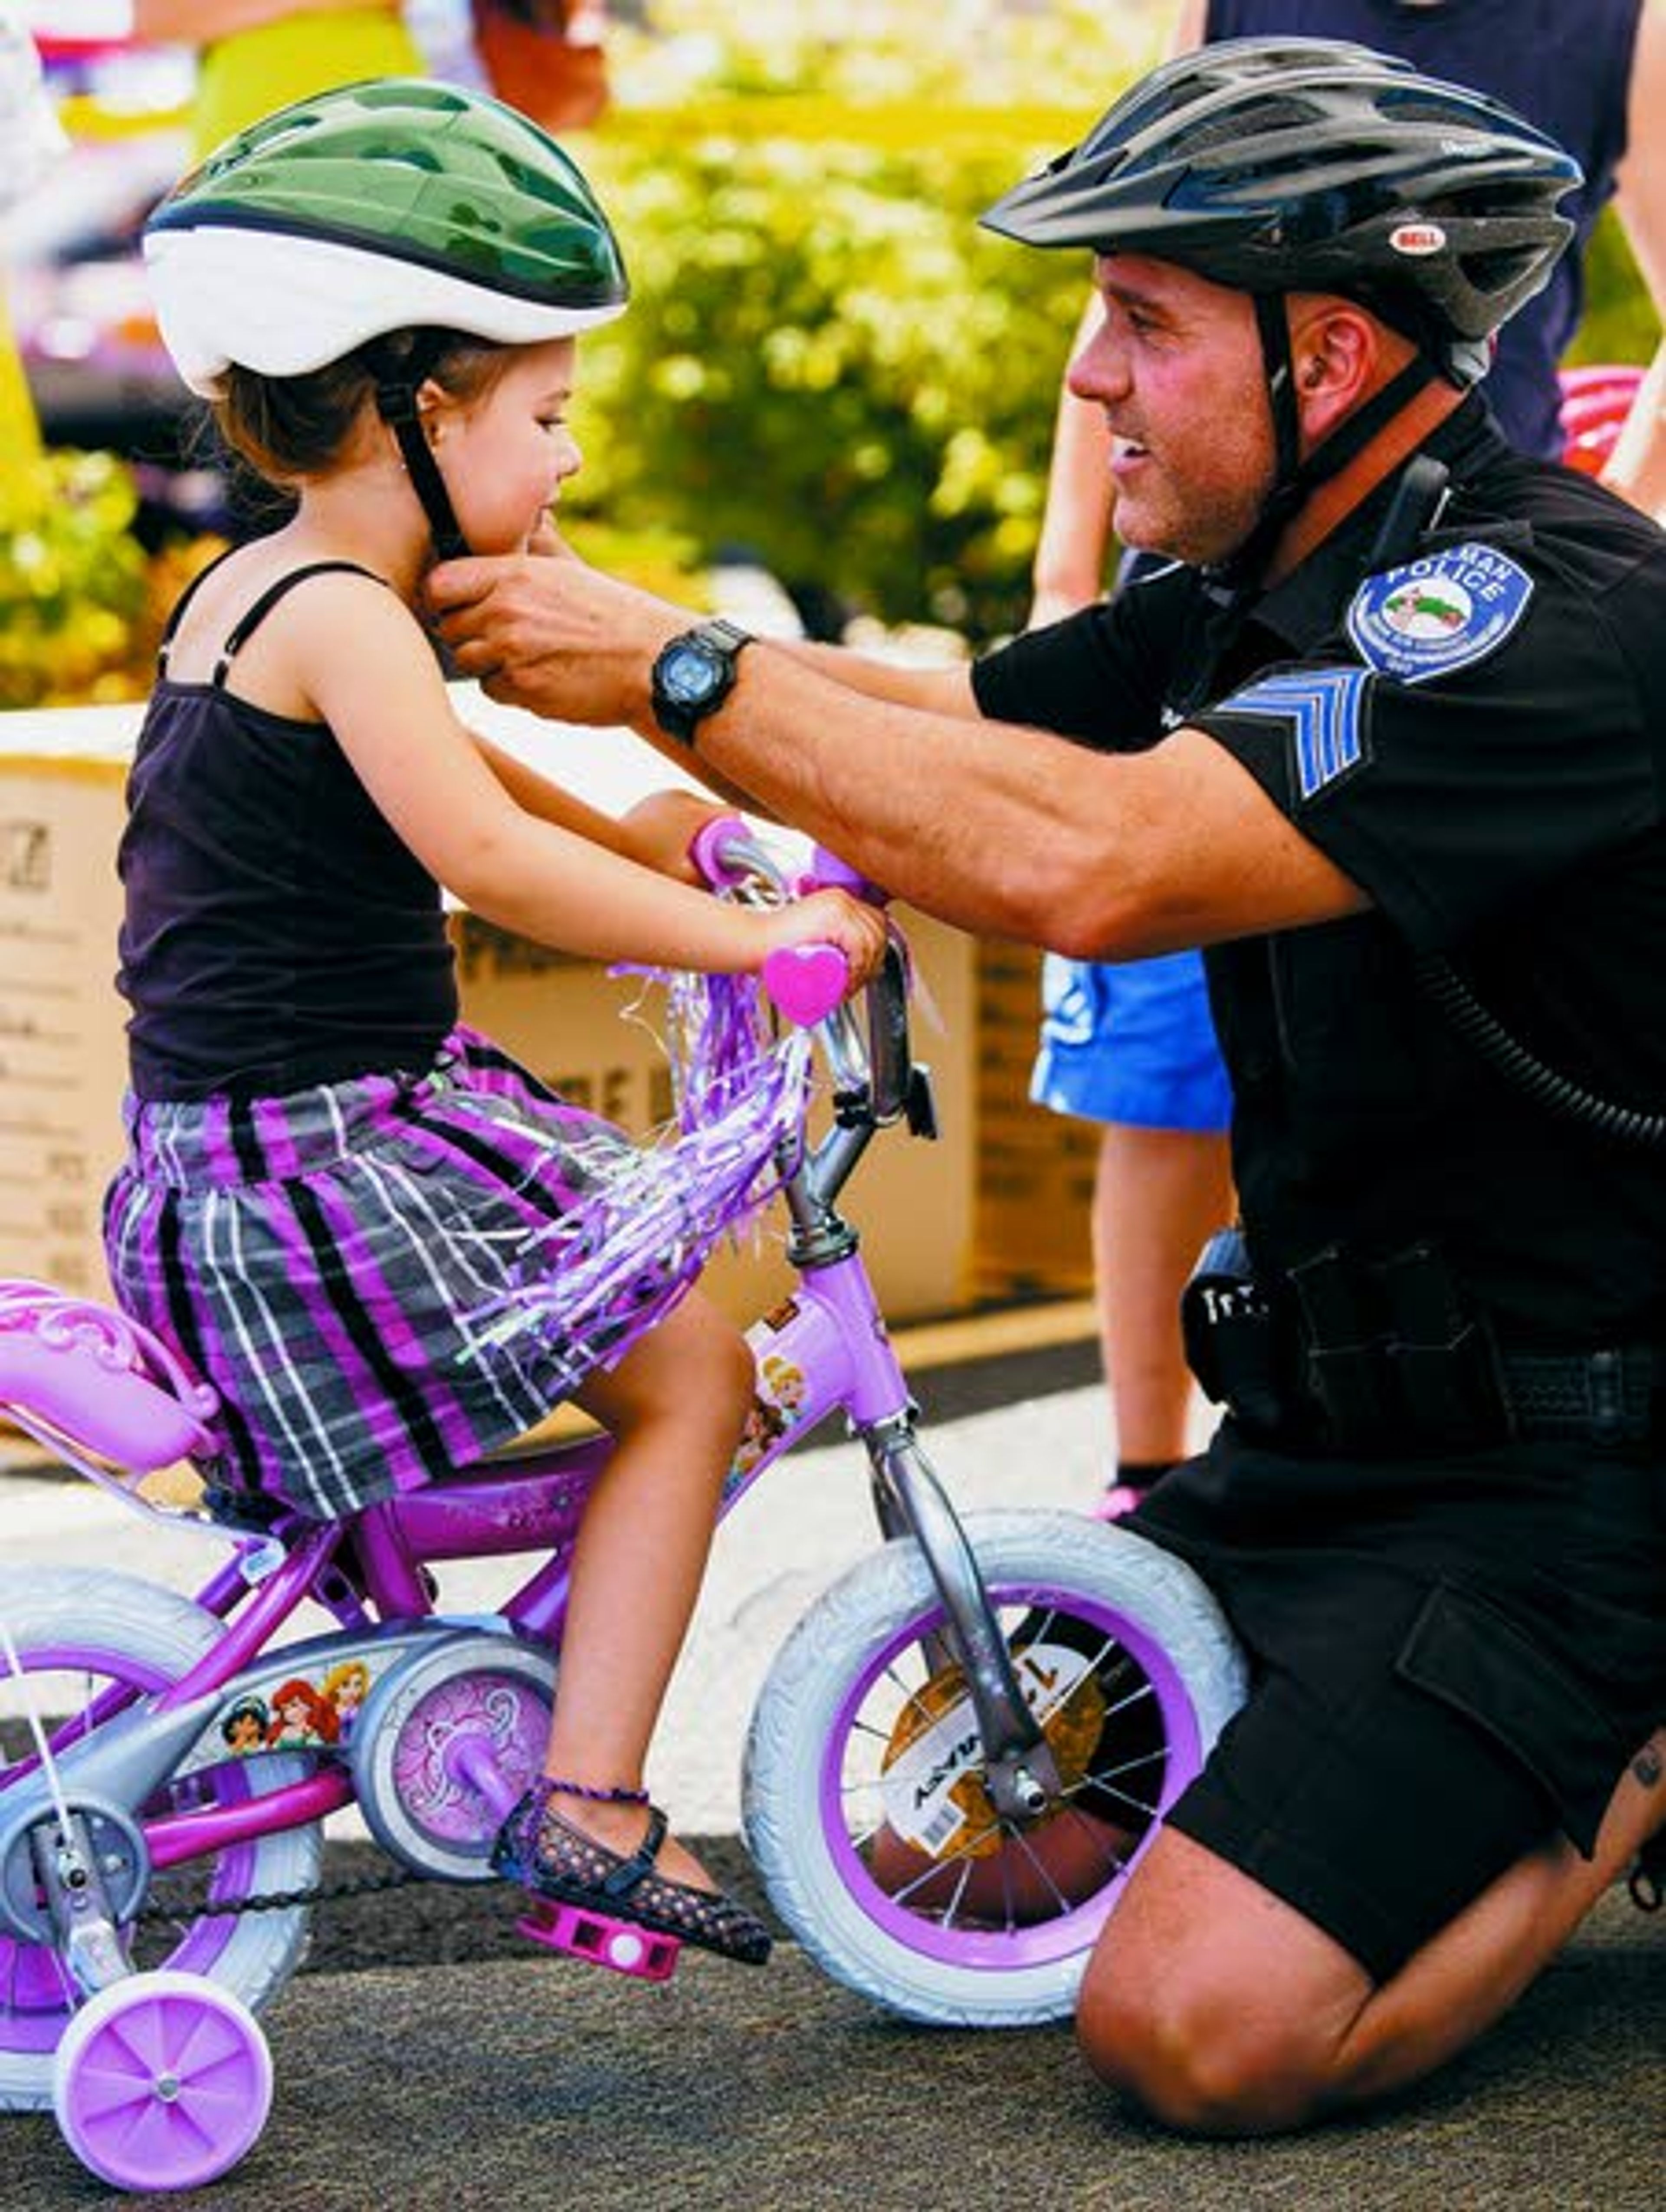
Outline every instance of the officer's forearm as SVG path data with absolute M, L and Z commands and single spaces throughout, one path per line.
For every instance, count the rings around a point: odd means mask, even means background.
M 829 680 L 802 656 L 761 642 L 746 652 L 736 688 L 720 711 L 699 726 L 696 760 L 823 843 L 898 896 L 964 928 L 1039 942 L 1071 926 L 1069 887 L 1084 862 L 1090 836 L 1076 787 L 1094 763 L 1081 748 L 1037 732 L 922 710 Z
M 887 700 L 937 714 L 976 718 L 978 711 L 972 689 L 969 662 L 963 659 L 921 665 L 875 657 L 843 647 L 800 641 L 783 641 L 778 649 L 833 681 L 870 697 Z

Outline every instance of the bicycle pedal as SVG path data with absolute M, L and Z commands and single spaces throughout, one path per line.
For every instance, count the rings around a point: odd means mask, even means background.
M 518 1923 L 518 1931 L 531 1941 L 547 1948 L 633 1978 L 655 1982 L 667 1981 L 675 1970 L 682 1946 L 680 1940 L 582 1906 L 541 1901 L 532 1912 Z

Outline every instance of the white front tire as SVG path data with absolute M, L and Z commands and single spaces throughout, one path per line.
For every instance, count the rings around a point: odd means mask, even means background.
M 1126 1865 L 1094 1874 L 1055 1910 L 1032 1903 L 1021 1924 L 995 1925 L 942 1909 L 949 1875 L 932 1876 L 936 1898 L 917 1911 L 871 1875 L 895 1737 L 880 1752 L 894 1717 L 933 1671 L 919 1644 L 943 1622 L 941 1605 L 918 1547 L 901 1540 L 856 1565 L 801 1620 L 767 1676 L 748 1730 L 742 1793 L 745 1835 L 778 1914 L 831 1977 L 888 2010 L 930 2025 L 1015 2027 L 1069 2015 L 1089 1954 L 1126 1879 Z M 1001 1512 L 966 1516 L 966 1530 L 1009 1638 L 1020 1620 L 1069 1617 L 1104 1638 L 1106 1656 L 1093 1662 L 1118 1705 L 1141 1703 L 1142 1727 L 1161 1731 L 1151 1814 L 1160 1817 L 1189 1781 L 1245 1692 L 1243 1659 L 1221 1613 L 1200 1579 L 1179 1559 L 1129 1532 L 1066 1512 Z M 1034 1830 L 1012 1837 L 1011 1853 L 1035 1859 Z

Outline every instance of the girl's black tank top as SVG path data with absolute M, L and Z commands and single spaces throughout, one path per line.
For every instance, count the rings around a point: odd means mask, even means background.
M 126 897 L 117 984 L 132 1008 L 128 1028 L 132 1087 L 144 1099 L 274 1095 L 372 1073 L 426 1069 L 458 1014 L 457 986 L 439 887 L 373 804 L 328 726 L 271 714 L 225 690 L 223 680 L 236 653 L 281 598 L 311 574 L 354 564 L 329 562 L 281 577 L 236 625 L 208 683 L 176 683 L 167 675 L 167 647 L 190 594 L 175 608 L 128 785 L 128 817 L 118 861 Z

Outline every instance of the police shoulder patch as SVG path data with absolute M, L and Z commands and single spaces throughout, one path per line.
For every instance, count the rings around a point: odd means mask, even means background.
M 1472 665 L 1499 649 L 1519 623 L 1534 592 L 1532 579 L 1504 553 L 1475 540 L 1441 550 L 1367 578 L 1354 597 L 1347 617 L 1348 634 L 1361 656 L 1372 668 L 1406 685 L 1428 682 Z

